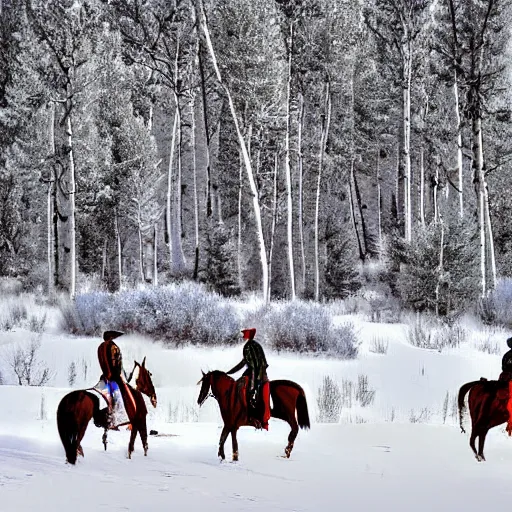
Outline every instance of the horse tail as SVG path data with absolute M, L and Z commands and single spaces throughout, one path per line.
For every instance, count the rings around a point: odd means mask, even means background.
M 69 463 L 74 465 L 77 459 L 78 439 L 78 426 L 73 413 L 69 409 L 67 395 L 60 403 L 57 410 L 57 423 L 59 435 L 65 450 L 66 455 L 66 459 Z
M 307 403 L 305 395 L 302 388 L 297 398 L 296 406 L 297 412 L 297 418 L 300 429 L 310 429 L 310 422 Z
M 465 430 L 463 426 L 463 418 L 465 410 L 465 397 L 466 395 L 474 385 L 481 383 L 481 380 L 477 381 L 473 381 L 465 384 L 459 389 L 458 398 L 459 422 L 461 430 L 461 433 L 465 433 Z

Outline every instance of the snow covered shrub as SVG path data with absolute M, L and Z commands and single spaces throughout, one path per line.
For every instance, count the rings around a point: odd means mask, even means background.
M 69 364 L 68 371 L 68 383 L 70 387 L 73 387 L 76 381 L 77 373 L 76 367 L 76 363 L 73 361 Z
M 210 293 L 200 284 L 185 282 L 179 285 L 123 292 L 115 295 L 110 303 L 109 308 L 103 317 L 104 323 L 108 318 L 109 326 L 127 332 L 135 332 L 180 345 L 187 343 L 209 345 L 229 344 L 238 342 L 239 321 L 234 308 L 223 301 L 220 296 Z
M 358 348 L 357 338 L 352 324 L 345 324 L 334 328 L 326 309 L 317 303 L 307 303 L 296 301 L 271 310 L 265 318 L 266 329 L 265 334 L 269 344 L 278 351 L 282 350 L 303 353 L 322 353 L 348 359 L 357 357 Z
M 41 333 L 44 332 L 46 324 L 47 316 L 45 312 L 42 316 L 39 316 L 36 314 L 31 314 L 28 320 L 29 326 L 30 331 L 37 333 Z
M 432 224 L 423 229 L 419 228 L 416 232 L 412 242 L 405 247 L 405 261 L 397 281 L 397 289 L 404 304 L 416 311 L 437 311 L 443 316 L 455 311 L 461 311 L 478 297 L 480 288 L 476 232 L 468 221 L 459 221 L 451 225 Z M 443 241 L 442 248 L 442 268 L 440 267 L 441 241 Z
M 357 387 L 355 391 L 355 399 L 362 407 L 366 407 L 372 404 L 374 400 L 376 391 L 369 387 L 368 375 L 359 375 L 358 380 Z
M 380 354 L 387 354 L 387 352 L 389 345 L 389 341 L 379 336 L 374 336 L 371 343 L 369 348 L 370 352 Z
M 46 364 L 38 358 L 38 352 L 41 344 L 40 335 L 36 338 L 33 338 L 30 342 L 24 345 L 20 345 L 8 353 L 6 357 L 6 362 L 11 368 L 15 375 L 19 385 L 38 386 L 43 386 L 48 383 L 54 374 Z
M 431 317 L 427 315 L 420 315 L 419 311 L 406 329 L 406 339 L 412 345 L 419 348 L 430 349 L 441 351 L 446 348 L 456 348 L 467 339 L 467 332 L 462 328 L 458 322 L 449 323 L 441 318 Z
M 476 348 L 480 351 L 492 355 L 499 355 L 504 349 L 502 350 L 497 342 L 490 339 L 488 336 L 486 339 L 480 340 L 476 343 Z
M 496 324 L 508 327 L 512 327 L 512 279 L 508 278 L 499 280 L 496 287 L 488 296 L 480 300 L 477 311 L 482 321 L 487 324 Z
M 95 336 L 100 335 L 103 329 L 108 326 L 109 322 L 108 317 L 104 317 L 112 299 L 108 293 L 100 292 L 93 292 L 76 296 L 75 301 L 65 301 L 61 303 L 60 310 L 62 317 L 61 327 L 64 331 L 75 334 Z
M 318 390 L 317 398 L 318 412 L 317 422 L 322 423 L 336 423 L 339 421 L 342 408 L 342 395 L 338 384 L 329 376 L 324 376 L 322 385 Z
M 418 411 L 411 409 L 409 417 L 409 422 L 412 423 L 426 423 L 430 421 L 432 417 L 432 411 L 427 407 L 425 407 Z

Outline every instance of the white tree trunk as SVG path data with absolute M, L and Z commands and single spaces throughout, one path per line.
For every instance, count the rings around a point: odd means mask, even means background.
M 425 180 L 424 157 L 424 149 L 425 148 L 421 147 L 420 152 L 420 213 L 420 223 L 423 228 L 425 225 L 425 206 L 424 202 L 425 188 Z
M 72 124 L 71 117 L 71 112 L 69 112 L 67 118 L 67 132 L 69 151 L 70 181 L 69 185 L 70 189 L 69 191 L 70 211 L 68 222 L 69 222 L 68 226 L 70 237 L 70 286 L 69 291 L 71 299 L 74 299 L 76 294 L 76 267 L 77 263 L 76 258 L 76 237 L 75 214 L 76 181 L 75 178 L 75 167 Z
M 102 281 L 104 280 L 106 275 L 107 261 L 107 239 L 105 238 L 102 251 L 102 262 L 101 277 Z
M 277 218 L 277 188 L 278 166 L 278 151 L 276 151 L 275 156 L 274 168 L 273 189 L 272 217 L 270 244 L 268 265 L 269 283 L 269 288 L 267 301 L 270 302 L 271 291 L 272 267 L 272 263 L 274 244 L 274 240 Z
M 439 167 L 440 166 L 436 165 L 435 177 L 435 181 L 433 189 L 433 207 L 434 213 L 433 211 L 434 219 L 434 224 L 437 224 L 438 220 L 439 213 L 438 208 L 438 194 L 439 172 Z
M 53 238 L 52 234 L 53 226 L 53 200 L 52 195 L 54 188 L 56 185 L 56 178 L 54 166 L 52 164 L 52 168 L 50 171 L 47 194 L 47 253 L 48 275 L 48 295 L 51 296 L 54 291 L 53 260 Z M 55 103 L 51 101 L 50 106 L 49 135 L 50 154 L 55 157 Z
M 217 62 L 207 23 L 202 0 L 199 0 L 200 14 L 200 20 L 216 75 L 219 82 L 223 87 L 228 100 L 229 106 L 237 134 L 238 140 L 241 148 L 246 169 L 253 198 L 253 206 L 260 249 L 260 255 L 262 275 L 262 296 L 268 300 L 268 276 L 267 255 L 266 250 L 257 188 L 254 178 L 250 159 L 243 136 L 241 132 L 238 119 L 235 108 L 229 89 L 224 83 Z
M 439 316 L 439 298 L 440 286 L 443 279 L 444 269 L 444 237 L 445 233 L 444 228 L 444 223 L 442 217 L 440 218 L 441 232 L 440 249 L 439 258 L 438 273 L 435 291 L 436 305 L 436 316 Z
M 119 290 L 123 289 L 122 266 L 122 249 L 120 233 L 119 226 L 119 221 L 117 207 L 115 210 L 115 232 L 117 247 L 117 262 L 119 282 Z
M 172 245 L 173 239 L 172 234 L 172 202 L 173 180 L 173 176 L 174 156 L 176 140 L 178 117 L 178 110 L 176 107 L 173 126 L 169 161 L 167 186 L 166 197 L 166 230 L 168 237 L 168 242 L 169 256 L 171 267 L 173 266 L 173 249 Z
M 175 201 L 175 208 L 174 221 L 171 225 L 171 230 L 173 254 L 173 263 L 174 271 L 181 275 L 186 265 L 185 260 L 182 241 L 182 150 L 182 127 L 181 114 L 178 95 L 175 93 L 175 101 L 178 115 L 177 120 L 177 164 L 176 183 L 174 187 Z
M 319 157 L 317 183 L 315 210 L 315 223 L 314 227 L 315 239 L 315 300 L 318 301 L 320 296 L 319 245 L 319 211 L 321 188 L 321 183 L 325 150 L 329 131 L 331 112 L 331 100 L 330 83 L 326 82 L 326 93 L 324 114 L 326 119 L 322 124 L 320 145 L 319 152 Z
M 153 285 L 156 286 L 158 285 L 158 269 L 157 265 L 158 261 L 157 240 L 157 224 L 155 224 L 154 227 L 153 248 L 153 259 L 154 257 L 153 266 Z
M 411 89 L 411 74 L 412 72 L 410 58 L 406 63 L 406 85 L 403 90 L 403 124 L 404 136 L 403 145 L 405 172 L 404 181 L 404 185 L 405 231 L 405 237 L 407 242 L 412 241 L 412 219 L 411 196 L 411 169 L 410 146 L 411 122 L 410 123 L 411 109 L 411 101 L 410 97 Z
M 137 201 L 137 222 L 138 230 L 139 252 L 139 271 L 141 283 L 145 283 L 144 264 L 144 257 L 143 238 L 142 231 L 141 210 L 140 203 L 141 202 Z
M 292 301 L 296 299 L 295 282 L 294 257 L 293 244 L 293 214 L 292 185 L 290 159 L 290 139 L 291 117 L 290 111 L 291 95 L 292 65 L 293 43 L 293 22 L 291 22 L 288 46 L 288 69 L 287 90 L 286 113 L 285 155 L 285 167 L 287 198 L 287 234 L 288 256 L 289 271 L 291 299 Z
M 193 92 L 190 104 L 191 124 L 191 143 L 193 164 L 193 184 L 194 218 L 195 246 L 195 250 L 194 267 L 193 278 L 197 279 L 199 263 L 199 201 L 198 197 L 197 174 L 196 142 L 196 124 L 195 101 L 195 95 Z
M 460 111 L 459 106 L 458 83 L 457 73 L 455 69 L 454 91 L 454 95 L 456 119 L 457 141 L 457 155 L 458 177 L 458 181 L 459 189 L 458 193 L 459 197 L 459 214 L 462 219 L 464 215 L 463 198 L 463 165 L 462 142 L 462 129 Z
M 298 174 L 298 212 L 299 234 L 301 251 L 302 273 L 302 292 L 304 292 L 306 288 L 306 262 L 305 253 L 303 217 L 303 166 L 302 143 L 302 135 L 304 115 L 304 98 L 301 92 L 299 95 L 299 106 L 297 134 L 297 138 L 298 152 L 297 156 Z
M 380 179 L 381 181 L 380 172 L 380 150 L 381 149 L 377 148 L 377 163 L 376 167 L 377 173 L 377 201 L 378 223 L 378 229 L 379 251 L 379 260 L 382 255 L 383 244 L 382 231 L 382 222 L 381 199 L 381 188 Z
M 241 291 L 243 289 L 242 270 L 242 198 L 243 176 L 243 156 L 240 150 L 239 155 L 239 175 L 238 198 L 238 230 L 237 253 L 238 281 L 240 289 Z

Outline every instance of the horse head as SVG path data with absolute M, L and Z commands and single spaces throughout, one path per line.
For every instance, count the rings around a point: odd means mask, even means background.
M 152 404 L 156 409 L 157 403 L 157 399 L 155 389 L 151 378 L 152 374 L 147 369 L 145 366 L 146 357 L 144 357 L 141 365 L 135 360 L 135 364 L 139 369 L 139 373 L 136 379 L 136 386 L 138 390 L 142 393 L 146 394 L 150 399 Z
M 211 371 L 206 374 L 202 370 L 202 377 L 197 384 L 201 384 L 201 388 L 197 402 L 199 406 L 202 406 L 203 404 L 210 395 L 211 381 Z

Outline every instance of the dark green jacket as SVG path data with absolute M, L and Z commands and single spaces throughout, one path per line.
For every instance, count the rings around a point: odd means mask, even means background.
M 505 353 L 502 359 L 502 371 L 504 372 L 508 372 L 512 374 L 512 350 L 509 350 L 509 351 Z
M 247 366 L 254 372 L 254 375 L 257 380 L 262 381 L 266 376 L 266 370 L 268 366 L 263 349 L 259 343 L 254 340 L 250 340 L 244 345 L 243 352 L 243 357 L 242 361 L 229 371 L 226 373 L 230 374 L 235 373 Z

